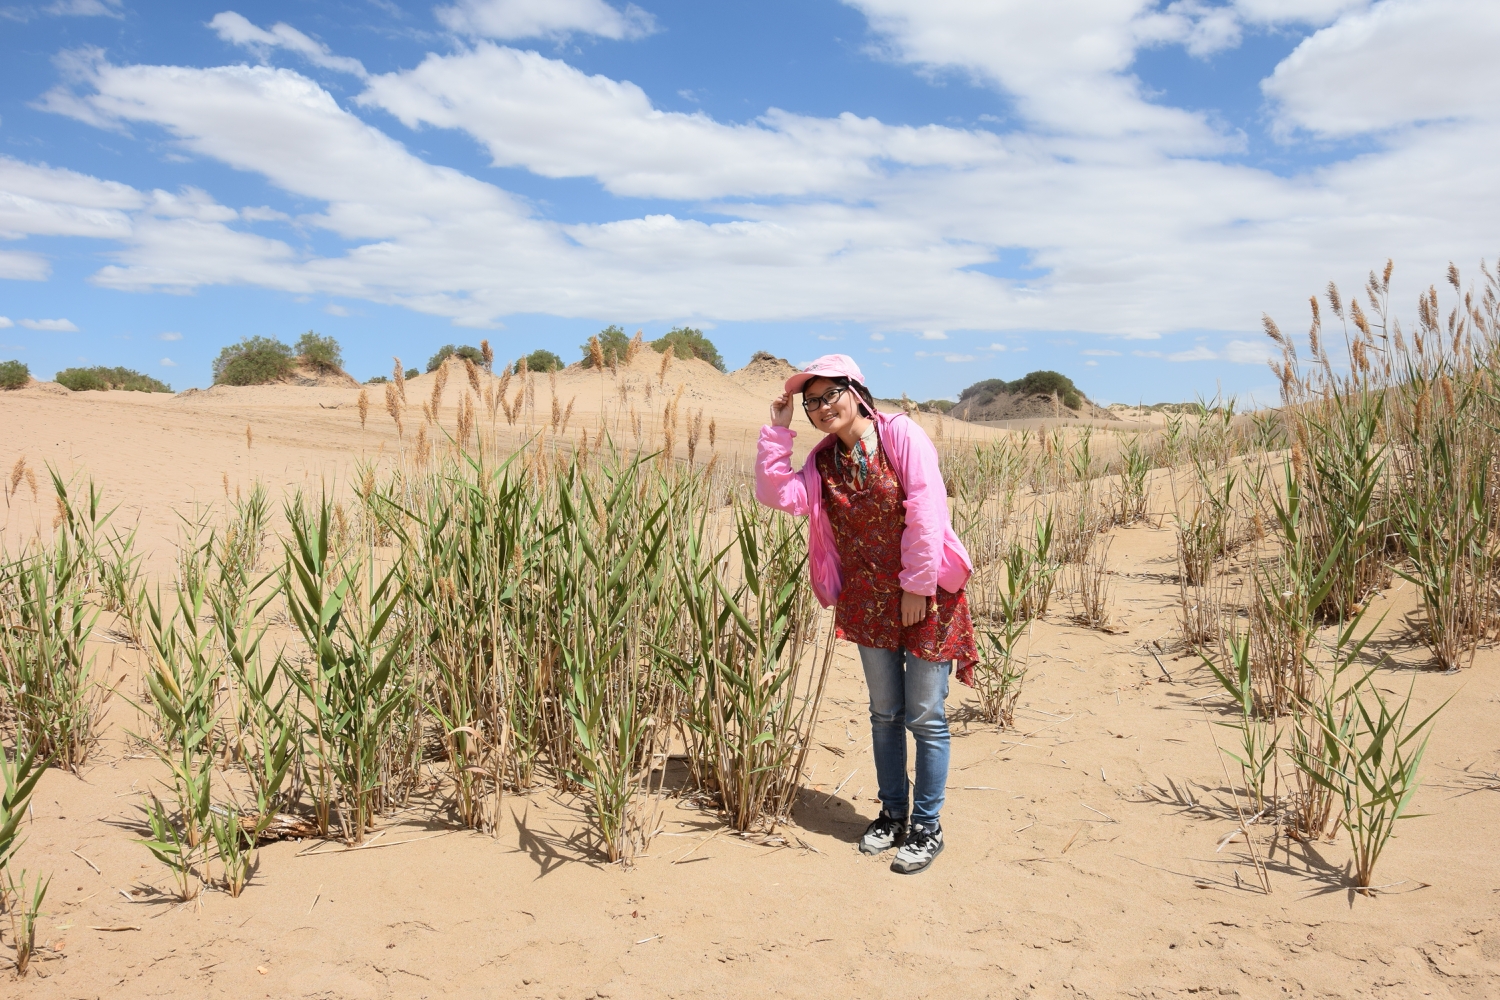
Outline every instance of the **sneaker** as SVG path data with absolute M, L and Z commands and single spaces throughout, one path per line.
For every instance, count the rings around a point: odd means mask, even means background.
M 943 849 L 944 843 L 941 829 L 937 826 L 924 826 L 913 824 L 904 842 L 891 865 L 891 871 L 901 874 L 915 874 L 925 870 Z
M 867 828 L 860 840 L 859 848 L 862 853 L 868 855 L 877 855 L 898 845 L 901 841 L 906 828 L 906 820 L 888 815 L 883 809 L 880 814 Z

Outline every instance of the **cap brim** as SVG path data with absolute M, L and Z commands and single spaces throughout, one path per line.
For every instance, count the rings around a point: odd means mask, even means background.
M 816 373 L 801 372 L 792 376 L 785 382 L 784 389 L 787 394 L 795 394 L 801 392 L 806 384 L 814 378 L 821 377 Z

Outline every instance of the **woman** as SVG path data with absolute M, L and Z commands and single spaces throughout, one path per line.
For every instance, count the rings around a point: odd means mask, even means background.
M 857 364 L 843 354 L 819 358 L 785 383 L 785 392 L 771 404 L 771 425 L 762 429 L 758 449 L 756 495 L 761 503 L 809 519 L 809 562 L 814 593 L 824 606 L 837 606 L 838 637 L 857 643 L 869 691 L 873 748 L 882 810 L 860 839 L 860 851 L 874 856 L 899 845 L 891 870 L 905 875 L 924 871 L 944 847 L 940 818 L 949 763 L 949 730 L 944 706 L 951 664 L 959 662 L 959 679 L 969 684 L 977 654 L 964 587 L 973 566 L 952 529 L 936 450 L 924 431 L 907 416 L 878 413 Z M 791 469 L 793 395 L 799 392 L 810 423 L 827 435 L 812 451 L 799 474 Z M 916 780 L 909 812 L 905 728 L 916 741 Z

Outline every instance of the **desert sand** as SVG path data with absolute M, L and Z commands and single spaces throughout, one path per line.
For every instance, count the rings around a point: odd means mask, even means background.
M 662 832 L 631 866 L 606 864 L 587 844 L 583 801 L 544 789 L 505 798 L 507 821 L 496 838 L 462 830 L 442 814 L 442 790 L 430 788 L 358 851 L 313 841 L 269 844 L 242 898 L 211 892 L 179 905 L 143 846 L 139 798 L 161 769 L 126 740 L 136 713 L 117 697 L 101 750 L 79 776 L 51 770 L 38 788 L 18 864 L 54 873 L 38 940 L 47 946 L 25 982 L 4 981 L 4 996 L 67 997 L 727 997 L 1488 997 L 1500 994 L 1500 861 L 1492 844 L 1500 812 L 1500 653 L 1484 647 L 1467 671 L 1440 675 L 1406 627 L 1417 601 L 1400 583 L 1378 597 L 1382 686 L 1402 695 L 1411 683 L 1422 715 L 1448 698 L 1424 760 L 1424 785 L 1380 864 L 1378 896 L 1356 896 L 1347 878 L 1347 841 L 1275 845 L 1268 896 L 1260 890 L 1242 838 L 1223 843 L 1237 825 L 1226 760 L 1216 754 L 1217 687 L 1192 656 L 1177 655 L 1174 531 L 1149 523 L 1113 531 L 1114 631 L 1071 625 L 1065 599 L 1032 631 L 1030 672 L 1013 731 L 966 721 L 974 695 L 955 681 L 948 701 L 954 736 L 943 854 L 926 874 L 902 878 L 856 850 L 855 839 L 878 810 L 863 682 L 852 647 L 841 646 L 793 824 L 772 837 L 732 835 L 713 810 L 685 800 L 668 802 Z M 53 523 L 47 464 L 66 477 L 92 477 L 124 523 L 138 523 L 150 574 L 170 574 L 180 520 L 261 478 L 271 491 L 342 489 L 361 463 L 385 461 L 411 443 L 420 412 L 397 434 L 377 385 L 362 429 L 356 389 L 282 386 L 212 390 L 175 397 L 116 392 L 75 394 L 41 385 L 0 395 L 0 469 L 23 459 L 39 478 L 36 499 L 24 480 L 2 515 L 10 549 Z M 620 376 L 571 369 L 556 376 L 558 406 L 575 405 L 570 434 L 613 420 L 611 433 L 630 434 L 629 407 L 658 413 L 665 398 L 713 419 L 720 459 L 747 468 L 773 377 L 733 379 L 677 361 L 659 382 L 656 355 Z M 106 626 L 94 634 L 100 657 L 133 693 L 143 655 Z M 535 402 L 515 425 L 497 424 L 517 442 L 549 422 L 553 383 L 537 377 Z M 922 414 L 930 434 L 974 440 L 1006 434 Z M 466 376 L 455 366 L 442 405 L 448 426 Z M 431 396 L 431 375 L 407 383 L 409 411 Z M 816 437 L 803 425 L 801 451 Z

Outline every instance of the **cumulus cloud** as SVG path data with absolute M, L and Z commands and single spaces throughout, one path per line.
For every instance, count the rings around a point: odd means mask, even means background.
M 224 42 L 248 48 L 263 58 L 273 49 L 282 48 L 302 57 L 314 65 L 364 78 L 368 73 L 358 59 L 333 54 L 329 47 L 285 23 L 277 23 L 269 29 L 260 28 L 238 13 L 227 11 L 217 14 L 208 24 Z
M 28 252 L 0 250 L 0 279 L 42 281 L 49 277 L 51 270 L 49 261 L 42 255 Z
M 164 367 L 176 367 L 177 363 L 168 357 L 164 357 L 160 359 L 159 364 Z
M 440 22 L 456 33 L 504 40 L 534 38 L 555 38 L 575 34 L 584 34 L 617 40 L 636 39 L 652 33 L 657 29 L 652 15 L 633 4 L 618 9 L 600 0 L 459 0 L 451 6 L 437 8 L 435 13 Z
M 9 328 L 13 326 L 14 322 L 6 316 L 0 316 L 0 329 Z
M 1278 124 L 1285 130 L 1303 129 L 1323 136 L 1346 137 L 1424 122 L 1448 120 L 1483 120 L 1493 123 L 1500 115 L 1494 95 L 1500 84 L 1500 62 L 1493 57 L 1500 44 L 1500 4 L 1473 4 L 1463 0 L 1389 0 L 1352 13 L 1305 39 L 1262 84 L 1263 93 L 1274 103 Z
M 53 319 L 23 319 L 19 321 L 21 326 L 32 330 L 48 332 L 79 332 L 79 328 L 72 322 L 64 318 L 57 318 Z

